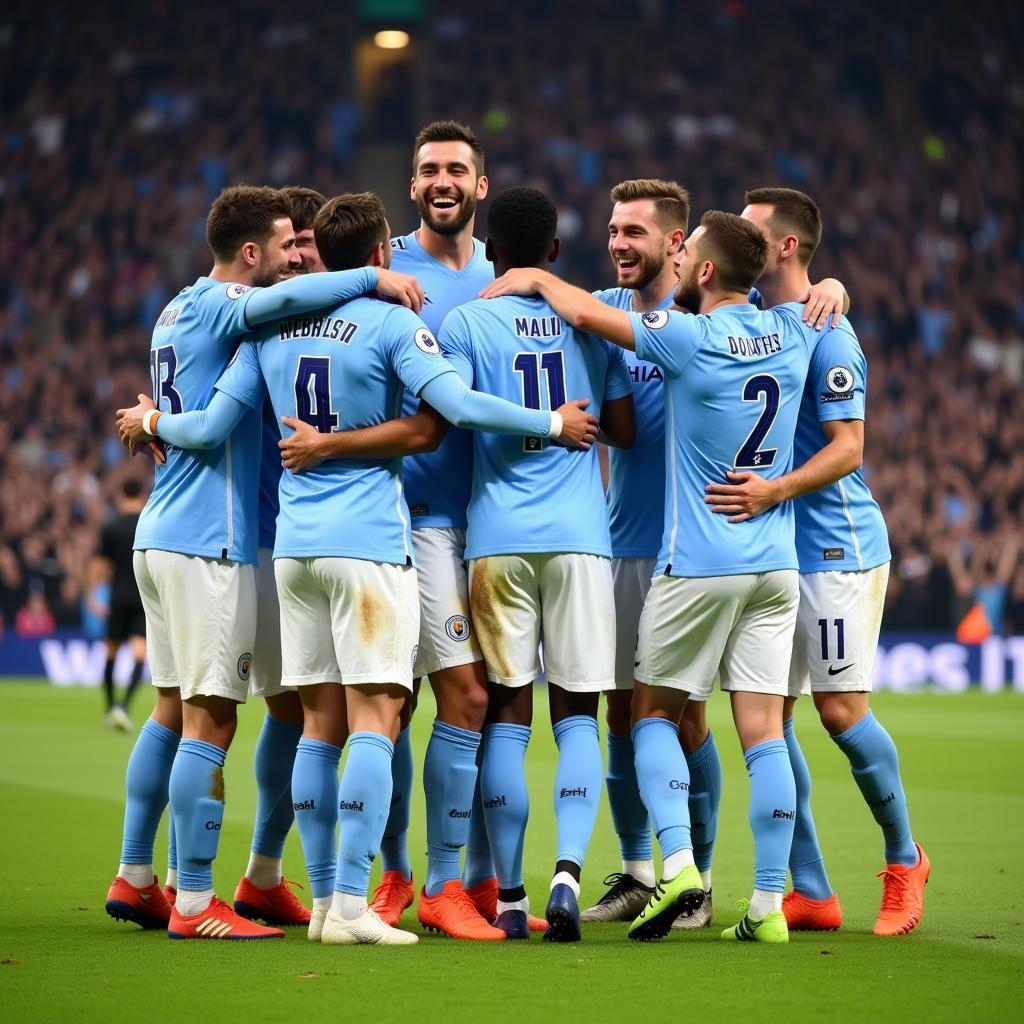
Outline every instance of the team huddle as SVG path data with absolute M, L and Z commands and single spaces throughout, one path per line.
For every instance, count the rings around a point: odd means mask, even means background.
M 370 192 L 327 199 L 311 188 L 228 187 L 214 203 L 206 227 L 215 267 L 174 298 L 157 319 L 150 354 L 153 395 L 116 415 L 123 442 L 152 450 L 158 469 L 133 545 L 157 702 L 130 755 L 121 861 L 106 912 L 178 939 L 278 939 L 293 924 L 324 944 L 415 944 L 399 921 L 417 897 L 407 841 L 415 769 L 408 728 L 422 678 L 428 678 L 438 709 L 420 771 L 426 803 L 427 864 L 416 912 L 423 927 L 459 939 L 579 941 L 582 921 L 627 922 L 631 940 L 709 927 L 721 764 L 703 709 L 716 680 L 728 695 L 748 770 L 755 863 L 753 894 L 722 939 L 785 943 L 791 930 L 838 929 L 843 913 L 825 870 L 810 807 L 811 776 L 792 727 L 796 698 L 808 692 L 883 833 L 886 866 L 876 935 L 903 935 L 919 923 L 930 862 L 912 836 L 895 745 L 868 706 L 890 556 L 884 522 L 861 473 L 867 363 L 846 318 L 843 285 L 807 277 L 822 221 L 811 198 L 781 187 L 748 191 L 742 216 L 710 210 L 690 233 L 688 193 L 674 182 L 635 178 L 613 188 L 608 246 L 618 286 L 592 295 L 556 277 L 557 215 L 551 199 L 533 188 L 511 187 L 490 201 L 484 244 L 474 237 L 476 203 L 488 195 L 482 147 L 470 129 L 455 122 L 434 122 L 415 139 L 411 193 L 421 217 L 417 231 L 393 239 L 381 200 Z M 249 692 L 267 701 L 254 764 L 258 801 L 249 863 L 230 905 L 213 894 L 212 873 L 224 811 L 223 763 Z M 529 806 L 525 767 L 537 678 L 544 678 L 558 759 L 554 788 L 557 846 L 545 917 L 531 915 L 522 870 Z M 623 861 L 598 904 L 580 912 L 580 879 L 605 782 Z M 280 873 L 285 840 L 293 822 L 299 831 L 314 906 L 302 906 Z M 162 888 L 153 871 L 154 835 L 170 802 L 169 874 Z M 600 693 L 606 694 L 607 772 L 598 727 Z M 379 854 L 384 874 L 371 894 L 370 869 Z M 607 491 L 597 445 L 607 446 Z M 651 831 L 663 857 L 655 875 Z

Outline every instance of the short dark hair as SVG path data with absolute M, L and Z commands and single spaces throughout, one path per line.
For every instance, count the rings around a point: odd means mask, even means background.
M 320 256 L 325 266 L 332 271 L 357 268 L 365 265 L 376 245 L 386 240 L 388 227 L 385 209 L 380 197 L 370 192 L 339 195 L 326 201 L 317 214 L 313 222 L 314 236 Z
M 655 212 L 661 226 L 671 230 L 680 229 L 685 233 L 688 227 L 690 205 L 688 192 L 676 182 L 657 179 L 629 179 L 619 183 L 611 190 L 610 197 L 613 203 L 630 202 L 642 199 L 650 199 L 654 201 Z
M 696 244 L 700 258 L 713 262 L 721 290 L 748 292 L 763 272 L 767 261 L 768 245 L 763 233 L 755 224 L 735 214 L 713 210 L 705 213 L 700 222 L 705 231 Z
M 289 201 L 280 190 L 265 186 L 238 185 L 225 188 L 213 203 L 206 222 L 206 239 L 216 261 L 220 263 L 231 263 L 242 245 L 250 241 L 263 247 L 274 232 L 274 221 L 291 216 Z
M 462 142 L 468 145 L 472 151 L 478 178 L 484 174 L 485 161 L 483 147 L 472 129 L 463 123 L 453 120 L 437 120 L 423 127 L 416 136 L 413 155 L 413 176 L 417 173 L 420 149 L 427 143 L 436 142 Z
M 782 234 L 794 234 L 799 242 L 797 257 L 805 268 L 810 262 L 820 242 L 822 233 L 822 221 L 819 207 L 809 196 L 798 190 L 780 187 L 764 187 L 750 190 L 745 193 L 745 204 L 750 205 L 769 205 L 773 207 L 770 222 L 774 230 Z
M 314 188 L 302 186 L 286 186 L 280 190 L 286 197 L 290 205 L 293 228 L 297 232 L 306 230 L 312 227 L 316 214 L 327 201 L 325 196 Z
M 129 499 L 133 499 L 139 496 L 143 490 L 141 482 L 137 478 L 129 477 L 123 481 L 121 488 L 121 492 L 124 497 Z
M 524 186 L 507 188 L 490 203 L 487 219 L 487 234 L 498 254 L 512 267 L 532 267 L 546 259 L 557 231 L 557 211 L 552 201 L 542 191 Z

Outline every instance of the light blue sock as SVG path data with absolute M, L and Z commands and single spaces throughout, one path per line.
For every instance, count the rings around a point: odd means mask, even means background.
M 480 734 L 435 719 L 425 756 L 423 778 L 427 817 L 428 866 L 425 888 L 427 896 L 437 896 L 445 882 L 460 877 L 460 853 L 468 838 L 477 778 L 476 754 L 481 742 Z
M 780 893 L 784 891 L 796 815 L 795 785 L 787 747 L 783 739 L 764 741 L 748 749 L 744 755 L 750 780 L 749 823 L 754 836 L 755 860 L 755 888 Z
M 818 841 L 810 803 L 811 779 L 808 767 L 795 733 L 793 717 L 784 722 L 784 736 L 794 777 L 796 798 L 796 817 L 789 863 L 789 867 L 794 890 L 806 897 L 816 900 L 827 900 L 833 892 L 826 873 L 822 854 Z
M 335 891 L 357 895 L 367 895 L 372 863 L 379 850 L 391 803 L 392 761 L 395 747 L 385 736 L 370 732 L 355 732 L 348 740 L 349 751 L 339 790 L 339 816 L 340 836 Z
M 869 710 L 863 718 L 848 730 L 832 738 L 849 759 L 853 775 L 876 821 L 882 828 L 885 845 L 886 863 L 913 866 L 918 863 L 918 853 L 911 833 L 907 803 L 899 771 L 899 761 L 896 747 L 890 736 Z
M 463 886 L 468 889 L 495 877 L 495 868 L 488 836 L 481 793 L 481 777 L 484 752 L 483 738 L 476 752 L 477 778 L 474 790 L 473 802 L 462 877 Z
M 391 770 L 392 778 L 389 813 L 381 843 L 382 862 L 384 871 L 394 870 L 400 872 L 404 878 L 412 878 L 412 870 L 408 856 L 407 837 L 410 820 L 411 800 L 414 772 L 413 757 L 408 726 L 400 732 L 395 744 Z
M 332 894 L 336 872 L 336 828 L 338 820 L 338 768 L 342 748 L 332 744 L 314 739 L 302 738 L 298 742 L 291 779 L 290 795 L 301 841 L 313 898 L 323 898 Z
M 661 850 L 663 859 L 680 850 L 692 848 L 688 801 L 689 775 L 685 757 L 679 742 L 677 724 L 662 718 L 646 718 L 635 724 L 632 731 L 636 773 L 641 796 L 650 816 Z
M 552 727 L 559 753 L 554 786 L 554 805 L 557 829 L 557 861 L 570 861 L 582 867 L 595 824 L 603 779 L 603 761 L 600 748 L 598 724 L 596 718 L 585 715 L 575 715 L 563 719 Z
M 224 791 L 223 768 L 227 752 L 214 745 L 197 739 L 181 739 L 169 779 L 170 804 L 175 821 L 179 865 L 178 872 L 179 889 L 191 892 L 212 889 L 212 863 L 216 856 L 224 813 Z
M 280 721 L 267 713 L 257 741 L 254 757 L 254 771 L 257 788 L 257 810 L 251 851 L 262 856 L 280 859 L 283 855 L 286 838 L 294 819 L 290 788 L 297 745 L 302 734 L 303 724 Z
M 721 763 L 713 735 L 710 730 L 705 740 L 694 752 L 684 754 L 690 774 L 690 784 L 688 802 L 690 816 L 695 864 L 702 873 L 711 869 L 713 852 L 716 835 L 722 780 Z
M 523 885 L 523 848 L 529 812 L 529 796 L 525 773 L 525 756 L 531 733 L 530 727 L 512 724 L 493 724 L 485 728 L 483 745 L 484 755 L 481 770 L 480 794 L 499 889 L 512 889 Z
M 126 773 L 126 795 L 121 862 L 125 864 L 151 864 L 153 860 L 153 845 L 160 819 L 168 802 L 168 788 L 171 771 L 181 736 L 150 718 L 142 726 L 128 762 Z
M 610 811 L 614 827 L 619 839 L 622 860 L 650 860 L 652 856 L 652 845 L 648 815 L 640 795 L 637 781 L 632 738 L 628 735 L 616 736 L 609 732 L 607 736 L 608 752 L 608 767 L 606 782 Z
M 173 814 L 168 814 L 168 869 L 176 871 L 178 866 L 177 859 L 177 848 Z

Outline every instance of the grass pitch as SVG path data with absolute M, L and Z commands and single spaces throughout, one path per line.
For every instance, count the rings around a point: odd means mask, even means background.
M 292 930 L 284 943 L 169 943 L 164 935 L 109 920 L 102 905 L 119 856 L 124 769 L 133 739 L 101 729 L 99 693 L 27 683 L 0 683 L 0 1022 L 185 1020 L 256 1022 L 332 1018 L 374 1021 L 550 1020 L 568 1021 L 765 1020 L 948 1020 L 1008 1018 L 1019 1003 L 1024 970 L 1024 908 L 1022 902 L 1024 698 L 1014 695 L 878 695 L 874 708 L 899 744 L 915 835 L 928 851 L 933 865 L 923 922 L 911 936 L 880 940 L 870 934 L 880 896 L 881 840 L 843 759 L 824 735 L 808 702 L 798 708 L 798 730 L 815 779 L 814 808 L 831 878 L 845 906 L 845 924 L 838 934 L 793 934 L 788 948 L 721 943 L 718 931 L 738 918 L 733 903 L 751 891 L 752 844 L 746 821 L 747 779 L 724 699 L 717 694 L 708 708 L 723 758 L 724 790 L 714 873 L 715 928 L 697 935 L 675 934 L 658 944 L 630 944 L 623 925 L 590 925 L 579 945 L 462 943 L 427 935 L 413 948 L 334 948 L 308 944 L 303 930 Z M 214 875 L 218 893 L 229 900 L 247 859 L 255 795 L 250 773 L 252 749 L 262 715 L 257 702 L 245 708 L 227 767 L 227 811 Z M 540 692 L 528 763 L 533 804 L 526 854 L 527 884 L 535 910 L 543 912 L 555 848 L 551 792 L 556 756 Z M 618 867 L 617 845 L 604 802 L 584 873 L 583 906 L 598 898 L 602 876 Z M 418 881 L 425 870 L 422 794 L 417 792 L 410 841 Z M 416 758 L 421 761 L 433 713 L 426 690 L 414 726 Z M 292 835 L 284 858 L 287 876 L 305 881 L 298 836 Z M 157 863 L 163 879 L 165 824 L 158 839 Z M 148 711 L 149 694 L 139 694 L 136 718 Z

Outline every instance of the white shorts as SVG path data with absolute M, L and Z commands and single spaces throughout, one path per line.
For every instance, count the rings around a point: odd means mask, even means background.
M 656 558 L 613 558 L 611 564 L 616 622 L 615 635 L 615 689 L 632 690 L 634 681 L 638 628 L 643 605 L 650 587 L 656 562 Z
M 615 618 L 610 558 L 573 552 L 513 555 L 495 555 L 473 560 L 469 564 L 471 606 L 490 680 L 510 687 L 531 684 L 540 673 L 539 642 L 544 639 L 544 671 L 548 682 L 573 692 L 598 692 L 614 688 Z
M 445 528 L 421 528 L 411 531 L 420 593 L 420 624 L 417 661 L 414 667 L 414 678 L 431 675 L 437 671 L 484 660 L 479 644 L 474 634 L 470 617 L 466 564 L 464 558 L 466 535 L 464 530 Z
M 888 562 L 865 571 L 827 571 L 800 575 L 800 600 L 790 676 L 789 695 L 794 697 L 812 692 L 832 692 L 871 691 L 873 670 L 880 630 L 890 566 Z
M 788 680 L 799 593 L 798 575 L 795 570 L 779 570 L 763 573 L 700 578 L 655 576 L 640 619 L 637 658 L 636 679 L 649 685 L 685 690 L 699 700 L 708 698 L 717 674 L 722 689 L 785 696 L 788 692 Z
M 271 548 L 259 548 L 256 574 L 257 604 L 256 633 L 253 654 L 253 664 L 249 692 L 255 697 L 265 698 L 288 692 L 293 688 L 281 685 L 281 636 L 280 611 Z
M 276 558 L 275 571 L 281 615 L 282 655 L 282 683 L 287 687 L 336 682 L 345 685 L 399 684 L 411 690 L 419 621 L 419 601 L 414 567 L 344 557 Z
M 146 618 L 147 648 L 153 686 L 180 688 L 183 701 L 196 696 L 221 696 L 241 703 L 246 700 L 252 663 L 256 624 L 255 566 L 251 565 L 154 549 L 135 551 L 132 562 Z

